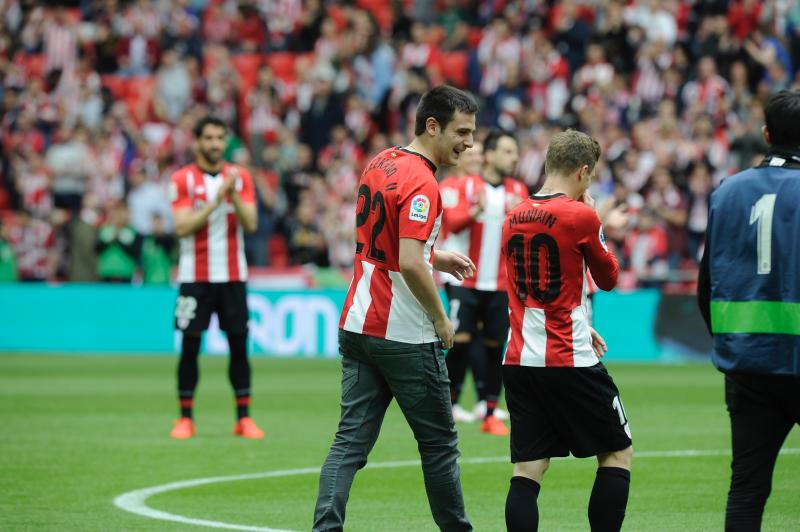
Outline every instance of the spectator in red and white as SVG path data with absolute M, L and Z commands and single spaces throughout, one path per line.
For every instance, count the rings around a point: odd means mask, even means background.
M 489 26 L 485 29 L 477 50 L 478 60 L 481 66 L 480 93 L 485 96 L 492 95 L 505 80 L 509 65 L 519 66 L 522 55 L 522 45 L 519 36 L 511 32 L 510 24 L 506 18 L 499 16 L 493 19 Z
M 203 38 L 207 43 L 222 44 L 227 44 L 232 38 L 238 10 L 235 3 L 230 2 L 210 2 L 207 9 L 204 12 L 202 20 L 202 32 Z
M 53 13 L 45 15 L 45 19 L 43 31 L 43 39 L 45 59 L 45 72 L 53 70 L 70 71 L 77 64 L 78 46 L 77 29 L 75 23 L 69 19 L 69 15 L 65 7 L 57 7 Z
M 532 107 L 550 121 L 557 122 L 562 118 L 565 106 L 570 97 L 568 82 L 569 67 L 566 61 L 555 48 L 544 32 L 540 29 L 534 29 L 529 32 L 522 61 L 523 69 L 529 80 L 527 91 L 527 100 Z
M 648 110 L 652 110 L 664 98 L 667 87 L 664 73 L 670 67 L 672 59 L 671 55 L 661 42 L 643 44 L 637 53 L 636 68 L 632 81 L 634 94 L 639 97 Z
M 364 147 L 368 138 L 374 127 L 374 124 L 370 115 L 367 103 L 357 94 L 352 94 L 347 98 L 345 114 L 345 124 L 353 141 Z
M 439 50 L 431 38 L 431 30 L 429 26 L 421 21 L 412 23 L 410 32 L 411 40 L 403 45 L 400 55 L 400 63 L 398 66 L 401 71 L 411 68 L 422 68 L 437 64 L 439 60 L 440 56 Z
M 623 259 L 626 269 L 631 270 L 639 278 L 645 280 L 639 283 L 644 287 L 656 285 L 665 278 L 668 271 L 667 255 L 668 251 L 668 239 L 666 231 L 659 224 L 653 212 L 645 208 L 637 214 L 635 227 L 627 233 L 624 241 L 623 252 Z
M 643 156 L 637 149 L 632 147 L 624 153 L 621 159 L 613 163 L 613 171 L 617 179 L 623 183 L 630 190 L 634 192 L 638 192 L 642 190 L 650 177 L 655 166 L 655 160 L 650 157 Z
M 351 137 L 351 135 L 343 124 L 333 126 L 330 132 L 330 143 L 319 152 L 317 161 L 320 169 L 324 172 L 331 168 L 334 159 L 339 159 L 348 162 L 355 167 L 360 168 L 363 162 L 364 154 L 361 148 Z
M 262 50 L 268 41 L 272 42 L 273 37 L 279 40 L 275 42 L 284 42 L 287 36 L 270 33 L 268 37 L 264 23 L 257 8 L 250 4 L 245 3 L 239 5 L 238 12 L 234 20 L 234 26 L 232 32 L 234 37 L 230 44 L 235 46 L 240 52 L 256 52 Z M 269 27 L 271 19 L 267 18 L 267 26 Z M 283 0 L 279 0 L 271 3 L 279 3 Z
M 54 232 L 49 222 L 35 217 L 28 210 L 22 209 L 16 212 L 13 223 L 8 230 L 9 243 L 15 254 L 19 279 L 25 281 L 44 281 L 53 278 L 58 260 L 58 256 L 55 248 L 56 241 Z
M 671 269 L 679 269 L 687 252 L 687 244 L 686 227 L 688 215 L 688 202 L 686 196 L 675 184 L 673 176 L 669 169 L 663 166 L 657 166 L 653 172 L 650 182 L 649 189 L 645 196 L 646 205 L 658 218 L 664 222 L 668 240 L 667 253 L 667 258 Z
M 732 0 L 728 8 L 726 22 L 731 27 L 736 38 L 742 40 L 751 35 L 758 27 L 763 6 L 761 1 L 757 0 Z
M 159 56 L 159 48 L 157 40 L 146 31 L 145 23 L 138 17 L 133 19 L 131 34 L 119 40 L 117 46 L 117 57 L 119 69 L 117 74 L 121 76 L 132 77 L 149 75 L 157 63 Z
M 586 62 L 575 74 L 573 78 L 573 87 L 576 92 L 583 93 L 593 88 L 604 89 L 610 85 L 614 76 L 614 70 L 611 64 L 606 61 L 604 50 L 601 45 L 597 43 L 589 44 L 586 53 Z
M 684 155 L 689 162 L 705 160 L 711 165 L 715 184 L 719 184 L 728 175 L 727 166 L 729 155 L 729 141 L 724 128 L 715 129 L 711 119 L 706 116 L 699 116 L 692 125 L 691 136 L 683 144 Z
M 551 136 L 548 130 L 542 127 L 538 127 L 529 134 L 520 136 L 520 157 L 515 174 L 525 183 L 529 191 L 533 191 L 538 190 L 538 186 L 542 180 L 544 173 L 544 164 L 546 152 Z
M 6 150 L 9 152 L 13 152 L 17 151 L 21 153 L 26 149 L 32 150 L 38 153 L 44 153 L 45 147 L 45 137 L 41 130 L 36 127 L 36 116 L 34 110 L 24 110 L 17 115 L 17 119 L 8 128 L 2 140 Z M 14 115 L 9 109 L 8 116 L 10 117 Z
M 115 138 L 110 135 L 106 135 L 102 133 L 95 135 L 92 141 L 88 146 L 87 164 L 88 168 L 88 174 L 86 182 L 86 194 L 91 195 L 96 203 L 101 207 L 106 207 L 115 204 L 124 199 L 126 190 L 126 184 L 121 169 L 124 152 L 117 143 Z
M 682 90 L 681 97 L 689 117 L 704 115 L 710 116 L 716 121 L 722 119 L 723 102 L 729 97 L 730 87 L 727 81 L 718 74 L 714 58 L 710 56 L 703 56 L 698 62 L 696 79 L 688 82 Z
M 352 248 L 356 237 L 355 232 L 356 222 L 355 218 L 357 197 L 355 187 L 336 197 L 326 205 L 322 221 L 327 244 L 329 260 L 332 267 L 347 268 L 352 267 Z
M 52 186 L 52 179 L 42 156 L 34 150 L 24 150 L 21 156 L 14 157 L 13 163 L 16 189 L 20 195 L 24 208 L 33 215 L 41 219 L 47 219 L 52 211 L 53 207 Z
M 296 27 L 300 20 L 303 10 L 301 0 L 257 0 L 257 4 L 263 18 L 266 22 L 267 32 L 267 45 L 270 50 L 283 50 L 288 48 L 289 42 L 289 37 Z
M 249 137 L 249 145 L 253 154 L 253 159 L 256 165 L 263 166 L 262 153 L 266 145 L 277 140 L 278 131 L 282 125 L 281 116 L 283 109 L 276 90 L 276 81 L 269 66 L 263 64 L 259 69 L 256 83 L 247 96 L 247 106 L 250 112 L 246 120 L 246 127 Z

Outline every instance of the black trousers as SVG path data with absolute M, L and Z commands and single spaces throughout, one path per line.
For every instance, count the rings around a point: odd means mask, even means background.
M 800 377 L 796 377 L 744 374 L 727 374 L 725 378 L 726 401 L 731 421 L 732 437 L 732 476 L 726 511 L 726 532 L 740 532 L 759 531 L 764 508 L 771 489 L 773 471 L 780 448 L 794 425 L 800 423 Z

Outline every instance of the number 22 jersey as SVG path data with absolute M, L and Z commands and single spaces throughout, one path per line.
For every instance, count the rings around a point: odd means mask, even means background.
M 422 155 L 400 148 L 390 148 L 377 155 L 365 169 L 359 182 L 356 216 L 356 243 L 353 278 L 349 287 L 340 321 L 340 328 L 348 331 L 389 340 L 414 344 L 433 342 L 438 339 L 430 317 L 409 289 L 399 271 L 399 238 L 411 238 L 424 242 L 424 258 L 432 275 L 433 246 L 441 225 L 442 209 L 439 188 L 434 175 L 437 167 Z
M 597 286 L 606 291 L 617 285 L 618 263 L 612 252 L 607 249 L 600 220 L 592 207 L 561 194 L 531 196 L 508 214 L 503 226 L 502 254 L 509 282 L 510 333 L 504 364 L 541 367 L 591 367 L 599 362 L 592 348 L 586 297 L 587 288 L 586 271 L 587 265 Z

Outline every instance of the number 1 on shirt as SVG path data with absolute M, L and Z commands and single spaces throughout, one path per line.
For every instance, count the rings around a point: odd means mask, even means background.
M 774 208 L 777 194 L 765 194 L 752 206 L 749 223 L 751 225 L 757 221 L 757 274 L 769 274 L 771 271 L 771 250 L 772 228 Z

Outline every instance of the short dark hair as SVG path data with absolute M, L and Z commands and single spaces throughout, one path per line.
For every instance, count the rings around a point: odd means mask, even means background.
M 441 125 L 442 129 L 446 128 L 456 111 L 468 114 L 476 114 L 478 106 L 474 98 L 468 93 L 448 85 L 441 85 L 430 90 L 422 96 L 416 110 L 415 135 L 420 135 L 425 132 L 427 119 L 432 117 Z
M 196 139 L 201 137 L 206 126 L 211 125 L 227 130 L 227 124 L 221 119 L 217 117 L 208 115 L 202 118 L 195 124 L 193 132 Z
M 498 128 L 494 128 L 496 129 L 492 129 L 485 139 L 483 144 L 484 146 L 484 153 L 488 151 L 492 151 L 496 150 L 498 144 L 501 138 L 507 137 L 512 139 L 516 144 L 517 140 L 516 137 L 510 132 L 506 130 Z
M 800 91 L 782 90 L 768 100 L 765 107 L 765 119 L 771 145 L 796 148 L 800 147 L 800 129 L 798 125 L 800 121 Z

